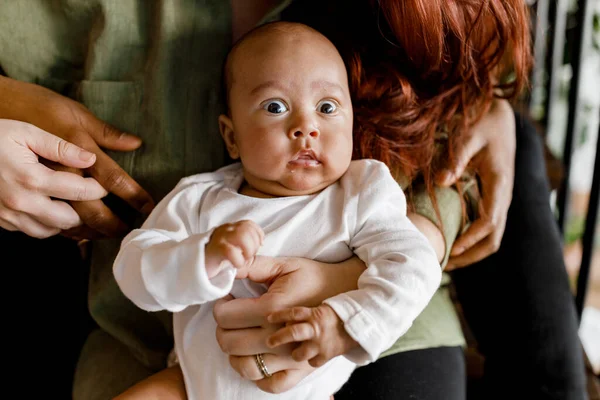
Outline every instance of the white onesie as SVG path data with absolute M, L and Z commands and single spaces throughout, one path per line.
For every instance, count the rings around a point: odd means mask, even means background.
M 404 333 L 427 304 L 440 284 L 441 270 L 435 252 L 426 239 L 407 218 L 405 196 L 385 165 L 375 160 L 352 161 L 343 177 L 317 194 L 266 199 L 250 197 L 237 193 L 244 179 L 241 164 L 230 165 L 212 173 L 200 174 L 185 178 L 160 202 L 141 228 L 133 231 L 124 239 L 114 265 L 114 275 L 123 293 L 139 307 L 148 311 L 168 310 L 174 313 L 175 350 L 183 371 L 189 400 L 327 399 L 347 381 L 356 364 L 362 365 L 374 361 Z M 264 230 L 266 236 L 258 255 L 302 257 L 329 263 L 341 262 L 356 254 L 368 265 L 358 281 L 358 289 L 326 300 L 345 324 L 345 329 L 361 346 L 348 354 L 335 358 L 308 376 L 292 389 L 282 394 L 274 395 L 263 392 L 251 382 L 243 379 L 230 367 L 226 353 L 222 353 L 215 339 L 216 323 L 212 314 L 213 302 L 230 293 L 235 297 L 256 297 L 265 292 L 267 287 L 245 280 L 235 280 L 236 269 L 228 267 L 209 280 L 204 267 L 204 249 L 214 229 L 220 225 L 247 219 L 254 221 Z

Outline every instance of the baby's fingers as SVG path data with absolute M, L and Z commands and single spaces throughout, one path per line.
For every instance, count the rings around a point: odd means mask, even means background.
M 304 322 L 302 323 L 294 324 L 284 327 L 276 332 L 267 339 L 267 345 L 271 348 L 277 347 L 284 344 L 295 342 L 300 342 L 312 339 L 315 337 L 316 333 L 314 327 L 310 323 Z
M 305 307 L 293 307 L 271 313 L 268 317 L 268 322 L 275 324 L 282 324 L 290 322 L 302 322 L 308 320 L 312 315 L 311 308 Z

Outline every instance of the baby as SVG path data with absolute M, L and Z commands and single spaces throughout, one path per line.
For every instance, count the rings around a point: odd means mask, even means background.
M 329 399 L 347 380 L 356 366 L 374 361 L 404 333 L 427 304 L 440 283 L 441 271 L 435 252 L 407 218 L 405 196 L 385 165 L 375 160 L 351 161 L 353 117 L 346 70 L 337 49 L 325 37 L 304 25 L 280 22 L 261 26 L 245 36 L 230 52 L 225 66 L 229 113 L 219 118 L 220 130 L 230 156 L 240 162 L 215 171 L 184 178 L 157 206 L 142 227 L 125 237 L 114 265 L 114 274 L 123 293 L 142 309 L 150 311 L 168 310 L 173 312 L 175 351 L 183 372 L 188 399 Z M 289 391 L 275 396 L 261 391 L 252 382 L 241 378 L 230 366 L 227 355 L 221 352 L 215 337 L 216 324 L 212 312 L 214 302 L 230 293 L 235 297 L 257 297 L 266 291 L 266 286 L 235 277 L 240 269 L 250 268 L 255 255 L 303 257 L 329 263 L 344 261 L 355 254 L 368 266 L 358 282 L 358 289 L 326 300 L 321 306 L 327 317 L 340 322 L 359 346 L 349 354 L 332 358 Z M 304 317 L 281 311 L 276 321 L 289 323 L 271 337 L 270 346 L 291 342 L 290 327 L 310 318 L 310 312 Z M 273 372 L 261 354 L 256 356 L 257 367 L 266 378 Z M 324 345 L 314 333 L 302 339 Z

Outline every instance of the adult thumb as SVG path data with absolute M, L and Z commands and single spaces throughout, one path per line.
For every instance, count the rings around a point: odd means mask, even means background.
M 25 136 L 25 143 L 32 152 L 48 160 L 53 161 L 66 166 L 76 168 L 87 168 L 94 164 L 96 157 L 94 153 L 88 151 L 32 125 L 28 125 L 28 135 Z
M 285 262 L 286 258 L 279 258 L 264 256 L 256 256 L 251 264 L 240 269 L 237 274 L 237 279 L 248 279 L 255 282 L 262 283 L 271 282 L 284 273 L 290 272 L 289 265 Z

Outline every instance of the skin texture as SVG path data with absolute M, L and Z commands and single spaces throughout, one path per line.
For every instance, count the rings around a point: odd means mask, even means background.
M 52 158 L 41 160 L 51 170 L 63 172 L 64 180 L 69 180 L 71 186 L 77 186 L 82 177 L 92 177 L 108 192 L 124 200 L 134 209 L 146 214 L 152 210 L 154 203 L 150 195 L 101 149 L 131 151 L 137 149 L 141 144 L 141 140 L 137 137 L 120 131 L 97 118 L 83 105 L 40 86 L 0 76 L 0 118 L 23 122 L 18 126 L 14 124 L 9 133 L 22 142 L 31 136 L 30 124 L 52 135 L 37 135 L 38 148 L 51 148 L 59 143 L 63 150 L 68 142 L 94 154 L 95 161 L 82 164 L 65 164 Z M 97 196 L 93 198 L 84 198 L 72 200 L 65 204 L 79 215 L 80 220 L 77 226 L 61 233 L 75 239 L 109 237 L 124 235 L 130 229 Z M 33 164 L 27 162 L 27 158 L 13 159 L 20 153 L 11 153 L 14 166 L 22 165 L 18 174 L 32 176 L 38 180 L 44 180 L 44 175 L 39 173 L 42 169 L 30 168 Z M 54 218 L 43 225 L 65 229 L 59 218 Z M 32 214 L 43 212 L 44 204 L 38 203 L 27 213 Z M 16 191 L 16 203 L 20 204 L 27 201 L 27 197 L 21 192 Z M 9 182 L 0 182 L 0 187 L 15 193 Z M 1 126 L 0 132 L 3 136 L 7 134 L 7 130 Z M 45 158 L 44 154 L 35 153 Z
M 352 109 L 344 63 L 334 46 L 318 32 L 299 24 L 277 23 L 261 27 L 237 45 L 229 56 L 226 68 L 230 115 L 220 115 L 219 125 L 230 156 L 242 162 L 245 180 L 240 191 L 244 195 L 263 198 L 310 195 L 317 193 L 338 180 L 347 171 L 352 155 Z M 313 307 L 303 307 L 307 318 L 294 320 L 285 318 L 289 315 L 298 315 L 295 308 L 278 307 L 272 321 L 262 321 L 277 338 L 285 338 L 285 342 L 265 344 L 264 358 L 272 377 L 266 380 L 255 364 L 253 357 L 230 357 L 231 366 L 244 378 L 256 381 L 276 381 L 282 378 L 294 384 L 272 386 L 266 391 L 279 392 L 287 390 L 309 373 L 332 358 L 345 353 L 358 344 L 344 330 L 342 322 L 329 306 L 320 305 L 324 297 L 314 301 Z M 209 277 L 218 274 L 224 261 L 229 261 L 238 271 L 238 278 L 260 279 L 260 267 L 254 260 L 265 236 L 262 229 L 252 221 L 239 221 L 217 227 L 205 249 L 206 266 Z M 167 391 L 177 398 L 178 385 L 172 380 L 163 378 L 164 370 L 121 394 L 121 399 L 134 399 L 148 391 L 148 397 L 156 395 L 156 390 Z M 314 335 L 289 337 L 289 332 L 304 331 L 307 323 L 315 327 Z M 306 274 L 302 279 L 307 286 L 319 274 Z M 291 269 L 283 271 L 281 277 L 297 271 Z M 290 357 L 293 343 L 300 346 Z M 251 308 L 245 308 L 244 314 L 251 314 Z M 277 286 L 272 284 L 269 290 L 276 290 Z M 277 353 L 289 354 L 278 358 Z M 356 271 L 363 270 L 362 264 Z
M 335 47 L 324 37 L 313 30 L 295 24 L 279 23 L 261 28 L 237 46 L 229 57 L 227 68 L 230 116 L 222 115 L 219 119 L 220 128 L 230 156 L 242 162 L 246 184 L 241 193 L 258 197 L 292 196 L 314 194 L 338 180 L 348 168 L 352 151 L 352 109 L 344 64 Z
M 481 184 L 481 199 L 479 205 L 479 216 L 464 234 L 460 236 L 454 244 L 446 270 L 450 271 L 457 268 L 465 267 L 484 259 L 498 250 L 504 233 L 508 211 L 512 198 L 514 180 L 516 145 L 516 130 L 513 110 L 507 100 L 495 100 L 489 112 L 469 131 L 464 144 L 457 155 L 457 165 L 453 170 L 449 170 L 437 177 L 439 185 L 449 185 L 455 182 L 467 168 L 477 171 Z
M 30 124 L 14 120 L 0 119 L 0 227 L 12 231 L 20 230 L 33 237 L 44 238 L 57 234 L 63 229 L 70 229 L 82 223 L 77 213 L 65 202 L 54 199 L 81 201 L 97 200 L 108 194 L 95 179 L 72 176 L 68 173 L 54 171 L 41 163 L 40 157 L 72 168 L 84 168 L 92 166 L 96 160 L 96 155 L 50 134 Z

